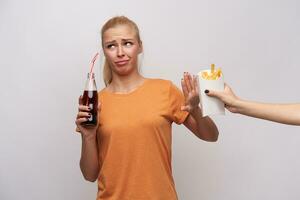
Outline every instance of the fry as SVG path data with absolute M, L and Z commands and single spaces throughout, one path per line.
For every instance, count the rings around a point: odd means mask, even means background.
M 201 73 L 202 78 L 206 80 L 216 80 L 222 76 L 222 72 L 220 68 L 219 67 L 216 71 L 215 69 L 215 65 L 213 64 L 211 64 L 211 68 L 210 71 L 205 71 Z
M 215 70 L 215 64 L 211 64 L 211 74 L 213 74 Z

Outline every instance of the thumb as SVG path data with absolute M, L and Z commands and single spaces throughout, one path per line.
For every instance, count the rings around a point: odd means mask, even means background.
M 181 106 L 181 111 L 189 111 L 190 110 L 190 106 L 188 105 L 184 106 Z
M 205 93 L 207 96 L 214 97 L 221 99 L 222 97 L 222 92 L 213 90 L 205 90 Z

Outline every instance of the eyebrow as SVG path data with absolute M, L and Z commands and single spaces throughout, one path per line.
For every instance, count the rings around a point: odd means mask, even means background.
M 104 43 L 105 45 L 109 44 L 114 43 L 117 41 L 115 40 L 111 40 L 113 41 L 109 41 Z M 127 39 L 122 39 L 122 41 L 134 41 L 134 39 L 130 38 L 125 38 Z

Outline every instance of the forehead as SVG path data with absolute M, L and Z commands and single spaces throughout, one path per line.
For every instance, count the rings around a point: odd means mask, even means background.
M 136 35 L 135 31 L 131 26 L 127 25 L 117 25 L 117 26 L 107 29 L 104 33 L 103 37 L 104 41 L 108 41 L 120 39 L 132 39 L 136 37 Z

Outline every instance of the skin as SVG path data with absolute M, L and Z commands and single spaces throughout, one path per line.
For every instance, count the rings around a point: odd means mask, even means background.
M 253 117 L 285 124 L 294 125 L 300 125 L 300 104 L 280 104 L 262 103 L 244 100 L 237 97 L 229 86 L 225 83 L 225 88 L 223 92 L 209 90 L 207 94 L 208 96 L 215 97 L 219 99 L 224 102 L 225 106 L 229 111 L 233 113 L 237 113 Z
M 142 84 L 147 79 L 140 75 L 138 71 L 138 56 L 143 50 L 142 43 L 138 41 L 134 29 L 127 25 L 118 25 L 105 31 L 103 37 L 103 51 L 107 61 L 108 61 L 112 70 L 112 82 L 104 89 L 111 92 L 123 94 L 128 93 L 134 90 Z M 183 91 L 185 98 L 185 105 L 183 105 L 181 109 L 189 112 L 190 113 L 184 123 L 184 125 L 198 137 L 206 141 L 216 141 L 218 137 L 218 132 L 217 128 L 213 122 L 209 117 L 201 118 L 201 110 L 199 106 L 200 98 L 199 100 L 198 81 L 188 73 L 185 73 L 181 82 Z M 75 122 L 82 137 L 82 148 L 80 164 L 81 170 L 85 179 L 92 182 L 96 180 L 98 176 L 99 170 L 98 150 L 97 147 L 96 127 L 91 128 L 87 128 L 81 125 L 81 123 L 87 120 L 89 111 L 87 106 L 83 106 L 81 101 L 82 97 L 79 97 L 79 111 Z M 98 112 L 101 112 L 101 103 L 98 107 Z

